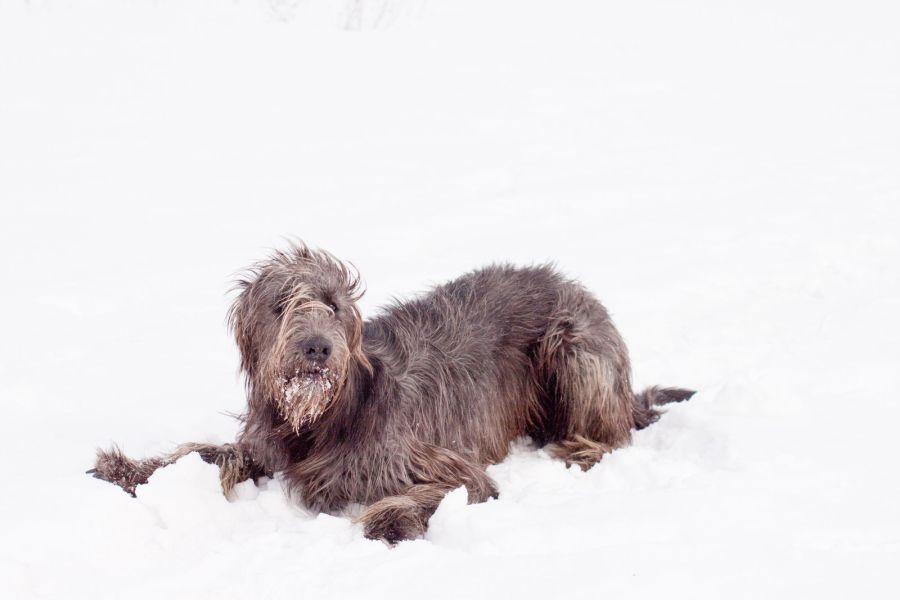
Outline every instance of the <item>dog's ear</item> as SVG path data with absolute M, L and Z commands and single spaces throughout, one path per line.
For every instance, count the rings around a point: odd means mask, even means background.
M 250 291 L 253 282 L 246 279 L 241 279 L 236 283 L 235 289 L 240 291 L 228 311 L 228 324 L 235 338 L 241 357 L 241 369 L 250 375 L 256 362 L 255 350 L 252 341 L 251 331 L 252 325 L 248 317 Z

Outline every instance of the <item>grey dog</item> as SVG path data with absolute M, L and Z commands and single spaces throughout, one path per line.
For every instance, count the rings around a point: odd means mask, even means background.
M 658 405 L 689 399 L 692 390 L 652 387 L 639 394 L 633 393 L 627 348 L 602 304 L 581 285 L 548 266 L 517 267 L 498 264 L 468 273 L 417 298 L 389 305 L 376 317 L 363 322 L 356 303 L 361 295 L 357 271 L 328 253 L 297 243 L 251 268 L 238 284 L 240 292 L 228 314 L 246 379 L 248 403 L 239 436 L 233 445 L 184 444 L 168 456 L 131 460 L 116 447 L 99 451 L 93 474 L 133 493 L 154 471 L 193 451 L 218 467 L 226 495 L 239 481 L 281 473 L 288 492 L 312 510 L 337 512 L 353 502 L 367 506 L 358 517 L 367 537 L 393 542 L 423 536 L 433 511 L 449 491 L 465 485 L 470 503 L 483 502 L 499 493 L 485 468 L 504 459 L 513 440 L 527 436 L 555 457 L 587 469 L 612 450 L 629 444 L 633 430 L 645 427 L 659 418 Z

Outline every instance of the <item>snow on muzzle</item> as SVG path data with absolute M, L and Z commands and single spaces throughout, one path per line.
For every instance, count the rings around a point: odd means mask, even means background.
M 338 376 L 336 372 L 326 367 L 314 367 L 310 370 L 301 372 L 298 368 L 291 377 L 283 376 L 278 379 L 279 393 L 276 397 L 276 404 L 281 414 L 291 426 L 296 434 L 301 427 L 317 420 L 333 401 L 337 390 Z

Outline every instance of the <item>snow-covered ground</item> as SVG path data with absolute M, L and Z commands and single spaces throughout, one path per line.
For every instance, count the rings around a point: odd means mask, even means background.
M 4 315 L 0 348 L 0 595 L 4 598 L 810 598 L 896 598 L 900 593 L 900 484 L 897 473 L 900 378 L 900 15 L 896 2 L 510 0 L 0 1 L 0 311 Z M 313 515 L 284 501 L 278 481 L 244 486 L 233 503 L 218 494 L 216 470 L 192 455 L 158 473 L 135 499 L 85 474 L 96 446 L 118 441 L 133 456 L 161 452 L 184 440 L 232 440 L 244 398 L 235 349 L 223 322 L 234 273 L 282 243 L 283 236 L 297 236 L 356 263 L 368 283 L 363 312 L 491 261 L 535 262 L 550 259 L 593 289 L 609 308 L 631 348 L 636 383 L 692 386 L 700 393 L 585 474 L 522 444 L 492 469 L 501 498 L 473 507 L 452 493 L 433 517 L 428 537 L 393 548 L 371 541 L 346 517 Z

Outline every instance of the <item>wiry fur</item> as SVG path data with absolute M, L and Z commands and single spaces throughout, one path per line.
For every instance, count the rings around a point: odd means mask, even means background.
M 220 480 L 224 493 L 228 495 L 236 484 L 251 478 L 257 478 L 263 474 L 244 449 L 234 444 L 219 445 L 196 443 L 186 443 L 178 446 L 175 451 L 164 456 L 137 460 L 129 458 L 115 445 L 108 450 L 98 449 L 95 467 L 87 472 L 118 485 L 134 497 L 137 485 L 145 484 L 153 473 L 158 469 L 173 463 L 182 457 L 192 452 L 197 452 L 204 461 L 220 467 Z
M 373 319 L 363 322 L 354 302 L 361 296 L 356 272 L 327 253 L 297 245 L 251 268 L 229 315 L 238 345 L 247 385 L 248 405 L 239 439 L 224 452 L 214 446 L 196 445 L 205 460 L 221 465 L 226 492 L 239 480 L 281 471 L 289 493 L 316 511 L 338 511 L 353 502 L 369 506 L 359 517 L 367 536 L 393 542 L 423 535 L 432 512 L 447 492 L 464 484 L 471 502 L 482 502 L 498 493 L 484 468 L 505 458 L 512 440 L 527 435 L 565 462 L 589 468 L 607 453 L 630 442 L 632 429 L 645 427 L 658 418 L 657 405 L 687 399 L 693 392 L 670 387 L 633 394 L 627 348 L 602 305 L 581 285 L 560 275 L 551 265 L 520 268 L 500 264 L 474 271 L 409 301 L 394 303 Z M 95 474 L 131 492 L 155 470 L 191 450 L 185 445 L 168 457 L 133 462 L 115 449 L 99 454 Z M 335 385 L 303 388 L 312 399 L 287 404 L 282 400 L 291 377 L 316 377 L 320 367 L 336 374 Z M 312 365 L 300 349 L 311 336 L 325 337 L 334 347 L 325 364 Z

